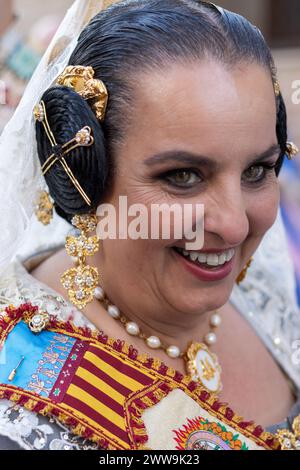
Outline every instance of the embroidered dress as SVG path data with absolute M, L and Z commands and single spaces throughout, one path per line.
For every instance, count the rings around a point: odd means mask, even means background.
M 0 358 L 0 445 L 4 448 L 47 449 L 142 449 L 224 449 L 228 450 L 261 449 L 277 449 L 281 445 L 273 435 L 279 427 L 290 429 L 294 419 L 300 412 L 300 399 L 294 406 L 285 423 L 278 423 L 266 430 L 235 415 L 234 411 L 211 396 L 195 382 L 147 355 L 139 355 L 135 348 L 96 329 L 81 313 L 50 288 L 32 277 L 28 271 L 31 262 L 24 263 L 17 258 L 1 277 L 0 288 L 1 316 L 0 333 L 3 345 Z M 234 288 L 230 300 L 242 315 L 246 317 L 297 389 L 300 389 L 300 368 L 293 359 L 293 343 L 300 331 L 299 312 L 288 297 L 288 290 L 281 285 L 276 275 L 271 280 L 277 283 L 277 288 L 270 292 L 270 273 L 265 269 L 268 264 L 271 274 L 275 246 L 273 237 L 268 242 L 269 251 L 264 248 L 256 253 L 256 264 L 245 282 Z M 40 334 L 34 334 L 29 327 L 29 320 L 45 310 L 51 317 L 49 325 Z M 7 378 L 23 354 L 29 359 L 21 364 L 12 382 Z
M 31 276 L 24 263 L 33 254 L 36 260 L 44 251 L 63 245 L 68 225 L 61 226 L 58 217 L 46 228 L 32 222 L 39 188 L 45 183 L 38 160 L 33 109 L 43 94 L 65 69 L 76 46 L 80 33 L 93 16 L 113 1 L 76 0 L 68 11 L 53 40 L 35 71 L 16 111 L 1 136 L 0 208 L 1 219 L 5 224 L 0 245 L 0 448 L 47 449 L 142 449 L 224 449 L 228 450 L 261 449 L 276 449 L 283 445 L 280 440 L 254 423 L 246 422 L 228 406 L 221 403 L 188 377 L 181 374 L 148 355 L 140 355 L 134 347 L 95 329 L 83 315 L 54 291 Z M 244 281 L 240 286 L 235 285 L 230 300 L 236 308 L 250 323 L 296 389 L 300 390 L 300 363 L 297 359 L 297 342 L 300 336 L 300 322 L 299 309 L 295 300 L 295 281 L 279 213 L 277 222 L 264 238 Z M 290 445 L 295 449 L 300 443 L 291 414 L 283 447 Z M 46 326 L 40 332 L 37 328 L 44 320 Z M 30 227 L 31 232 L 25 243 L 25 235 Z

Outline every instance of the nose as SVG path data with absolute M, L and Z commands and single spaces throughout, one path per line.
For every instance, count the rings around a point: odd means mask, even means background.
M 249 232 L 249 221 L 247 212 L 245 196 L 242 191 L 240 185 L 234 185 L 231 180 L 228 185 L 222 185 L 207 202 L 204 206 L 204 231 L 206 235 L 210 234 L 221 239 L 223 245 L 237 246 L 243 243 Z

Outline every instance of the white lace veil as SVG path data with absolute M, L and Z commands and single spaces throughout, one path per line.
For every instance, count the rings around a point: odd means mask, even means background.
M 24 251 L 24 245 L 31 241 L 34 248 L 38 248 L 39 241 L 46 237 L 50 238 L 59 228 L 68 226 L 57 216 L 47 228 L 41 227 L 35 223 L 33 214 L 39 188 L 45 186 L 45 182 L 42 176 L 37 154 L 33 109 L 45 90 L 51 85 L 66 66 L 70 56 L 76 45 L 79 34 L 91 18 L 114 1 L 96 0 L 76 0 L 67 12 L 62 22 L 33 75 L 13 116 L 4 129 L 0 138 L 0 218 L 1 222 L 0 239 L 0 273 L 16 254 L 18 250 Z

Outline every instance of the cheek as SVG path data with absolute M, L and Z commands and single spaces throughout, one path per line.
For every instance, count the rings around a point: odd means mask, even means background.
M 274 223 L 276 219 L 278 211 L 280 200 L 280 188 L 277 180 L 272 183 L 268 185 L 263 193 L 261 194 L 259 198 L 255 197 L 250 202 L 247 210 L 250 228 L 250 232 L 254 235 L 259 237 L 264 235 L 271 227 Z

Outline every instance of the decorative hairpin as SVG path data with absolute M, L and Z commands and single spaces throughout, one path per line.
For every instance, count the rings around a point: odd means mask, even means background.
M 71 87 L 85 100 L 91 100 L 91 105 L 98 120 L 103 121 L 105 114 L 108 98 L 108 92 L 106 87 L 102 81 L 98 79 L 94 79 L 94 69 L 90 66 L 71 66 L 66 67 L 62 74 L 58 78 L 56 82 L 59 85 Z
M 298 154 L 299 152 L 299 150 L 297 146 L 292 142 L 287 142 L 286 151 L 288 159 L 291 160 L 295 157 L 294 156 Z
M 37 121 L 41 122 L 44 127 L 45 131 L 52 146 L 52 154 L 47 159 L 42 166 L 42 174 L 45 175 L 57 161 L 60 163 L 76 188 L 89 206 L 91 205 L 91 201 L 84 191 L 68 165 L 64 157 L 66 155 L 79 146 L 89 146 L 94 143 L 94 139 L 91 134 L 91 127 L 86 126 L 78 131 L 73 139 L 62 145 L 57 143 L 49 125 L 46 112 L 45 103 L 42 101 L 34 107 L 34 116 Z

